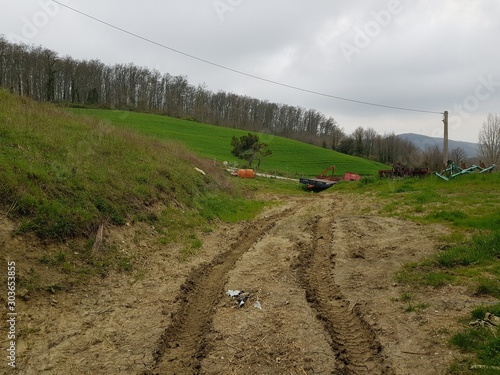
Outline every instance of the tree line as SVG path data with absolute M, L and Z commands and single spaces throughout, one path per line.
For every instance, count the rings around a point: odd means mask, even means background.
M 307 135 L 310 141 L 316 141 L 323 136 L 331 135 L 334 128 L 338 126 L 333 117 L 327 117 L 316 110 L 275 103 L 223 91 L 211 92 L 203 85 L 195 86 L 189 83 L 186 76 L 175 76 L 152 69 L 140 67 L 133 64 L 117 64 L 109 66 L 97 60 L 76 60 L 70 57 L 59 57 L 57 53 L 46 48 L 9 43 L 4 37 L 0 36 L 0 85 L 15 94 L 32 97 L 37 100 L 74 105 L 85 105 L 162 114 L 216 125 L 269 133 L 292 138 Z
M 76 60 L 69 56 L 61 57 L 54 51 L 42 47 L 11 43 L 0 35 L 0 85 L 15 94 L 31 97 L 37 100 L 75 106 L 87 106 L 123 110 L 129 110 L 160 114 L 221 126 L 271 134 L 294 139 L 348 154 L 360 156 L 387 164 L 398 162 L 408 165 L 425 164 L 432 168 L 438 163 L 436 155 L 432 163 L 430 155 L 440 150 L 428 150 L 427 154 L 420 152 L 411 142 L 399 138 L 394 133 L 381 135 L 372 128 L 358 128 L 351 134 L 346 134 L 333 117 L 328 117 L 316 110 L 272 102 L 223 91 L 211 92 L 203 85 L 193 86 L 185 76 L 175 76 L 152 69 L 140 67 L 133 64 L 117 64 L 110 66 L 96 60 Z
M 421 150 L 409 140 L 401 138 L 393 133 L 380 135 L 372 128 L 357 127 L 351 134 L 339 137 L 334 149 L 340 152 L 351 155 L 358 156 L 371 160 L 378 161 L 388 165 L 398 163 L 410 167 L 424 167 L 434 170 L 439 170 L 443 168 L 443 150 L 437 145 L 427 147 L 425 150 Z M 461 164 L 462 162 L 471 163 L 468 157 L 466 151 L 459 147 L 449 151 L 449 157 Z

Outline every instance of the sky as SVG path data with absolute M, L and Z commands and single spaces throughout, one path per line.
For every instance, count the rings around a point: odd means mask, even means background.
M 334 118 L 347 134 L 359 127 L 372 127 L 379 133 L 414 133 L 437 137 L 443 137 L 443 111 L 449 111 L 449 136 L 455 140 L 477 142 L 479 132 L 489 113 L 500 113 L 500 1 L 496 0 L 335 0 L 145 0 L 141 1 L 119 0 L 0 0 L 0 33 L 10 41 L 42 46 L 77 59 L 97 59 L 107 64 L 132 63 L 174 75 L 185 75 L 193 86 L 203 85 L 214 93 L 220 90 L 318 111 Z M 82 13 L 114 26 L 106 25 L 86 16 Z

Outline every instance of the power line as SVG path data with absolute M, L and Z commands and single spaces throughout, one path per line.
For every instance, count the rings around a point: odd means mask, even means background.
M 268 79 L 216 63 L 179 50 L 165 45 L 137 34 L 114 25 L 88 14 L 71 7 L 55 0 L 51 0 L 55 3 L 76 13 L 112 28 L 134 37 L 160 47 L 201 62 L 207 64 L 241 75 L 276 85 L 299 91 L 321 96 L 339 100 L 361 104 L 365 105 L 385 108 L 406 111 L 436 114 L 444 114 L 441 112 L 416 109 L 403 107 L 380 104 L 342 97 L 324 93 L 291 85 Z

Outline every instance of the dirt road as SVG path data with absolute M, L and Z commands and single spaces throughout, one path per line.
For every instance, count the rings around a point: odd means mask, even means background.
M 312 195 L 283 199 L 285 203 L 270 209 L 253 222 L 221 226 L 218 231 L 205 236 L 202 252 L 190 261 L 179 264 L 174 249 L 160 246 L 155 239 L 153 229 L 133 228 L 108 232 L 107 236 L 122 244 L 121 251 L 137 256 L 145 273 L 128 281 L 118 274 L 68 294 L 23 302 L 22 328 L 29 332 L 19 342 L 19 374 L 179 374 L 444 374 L 456 354 L 446 345 L 450 336 L 457 327 L 456 318 L 465 314 L 467 308 L 477 302 L 463 290 L 451 287 L 430 291 L 412 291 L 412 303 L 422 308 L 409 309 L 409 302 L 400 297 L 406 290 L 395 282 L 394 275 L 404 263 L 416 261 L 436 251 L 435 238 L 440 229 L 419 226 L 404 220 L 379 216 L 371 202 L 353 199 L 339 194 Z M 126 240 L 141 233 L 138 245 Z M 242 292 L 237 296 L 226 295 L 229 290 Z

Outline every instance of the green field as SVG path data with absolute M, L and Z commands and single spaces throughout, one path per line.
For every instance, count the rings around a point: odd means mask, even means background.
M 188 148 L 202 157 L 219 161 L 226 161 L 243 165 L 242 161 L 235 158 L 231 155 L 231 139 L 234 135 L 238 137 L 249 133 L 241 130 L 203 124 L 164 116 L 131 112 L 108 110 L 80 109 L 71 109 L 72 112 L 105 120 L 117 125 L 134 129 L 142 133 L 162 139 L 182 141 Z M 336 165 L 336 174 L 340 175 L 349 171 L 365 176 L 376 175 L 379 169 L 388 169 L 383 164 L 344 154 L 296 141 L 266 134 L 260 134 L 260 140 L 267 143 L 274 154 L 263 159 L 259 171 L 292 177 L 307 176 L 315 176 L 331 165 Z

